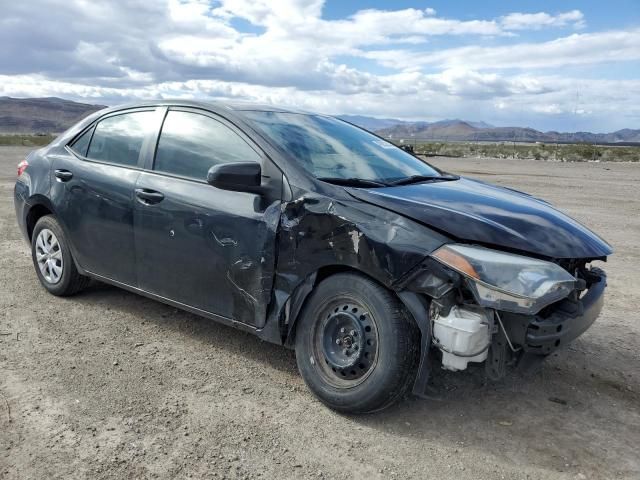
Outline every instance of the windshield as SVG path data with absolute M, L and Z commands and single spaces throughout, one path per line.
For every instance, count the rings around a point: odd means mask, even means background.
M 246 111 L 244 113 L 257 129 L 266 135 L 271 141 L 294 157 L 305 169 L 318 178 L 345 179 L 356 179 L 384 183 L 388 183 L 414 176 L 440 176 L 439 172 L 429 165 L 392 144 L 350 124 L 333 118 L 317 115 L 260 111 Z

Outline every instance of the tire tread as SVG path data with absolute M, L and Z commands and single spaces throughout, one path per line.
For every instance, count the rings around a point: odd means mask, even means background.
M 32 236 L 32 257 L 36 273 L 42 284 L 51 294 L 58 296 L 71 296 L 83 290 L 90 282 L 90 278 L 79 273 L 73 258 L 63 231 L 54 215 L 45 215 L 38 219 L 34 228 Z M 63 250 L 63 256 L 65 264 L 65 268 L 63 272 L 63 277 L 59 283 L 54 285 L 49 284 L 43 279 L 38 267 L 35 259 L 34 248 L 35 240 L 39 231 L 44 227 L 48 228 L 54 232 Z

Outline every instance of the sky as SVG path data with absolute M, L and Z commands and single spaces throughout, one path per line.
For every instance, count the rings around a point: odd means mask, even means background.
M 608 132 L 624 128 L 640 128 L 640 0 L 537 1 L 283 0 L 140 0 L 94 2 L 89 0 L 0 0 L 0 96 L 29 97 L 53 96 L 108 105 L 153 98 L 227 99 L 275 104 L 331 114 L 357 114 L 386 118 L 432 121 L 457 118 L 503 126 L 526 126 L 543 130 Z

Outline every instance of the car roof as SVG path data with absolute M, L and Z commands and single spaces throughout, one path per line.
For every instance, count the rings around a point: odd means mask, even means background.
M 226 106 L 229 108 L 236 111 L 256 111 L 273 112 L 286 113 L 309 114 L 313 114 L 313 112 L 303 111 L 303 110 L 284 107 L 274 105 L 254 103 L 248 102 L 231 102 L 227 103 L 222 103 L 220 104 Z
M 222 115 L 225 110 L 229 112 L 239 119 L 246 122 L 250 120 L 245 117 L 245 112 L 249 112 L 253 111 L 327 116 L 323 114 L 318 114 L 311 112 L 265 104 L 246 102 L 240 102 L 205 100 L 171 99 L 151 99 L 147 100 L 134 102 L 107 107 L 92 113 L 76 124 L 58 137 L 55 144 L 65 144 L 90 124 L 105 116 L 119 113 L 128 110 L 142 108 L 160 107 L 165 106 L 187 107 L 198 108 Z
M 109 109 L 113 111 L 132 108 L 151 106 L 189 106 L 206 109 L 210 108 L 222 110 L 226 109 L 237 112 L 252 111 L 304 114 L 314 114 L 310 112 L 292 108 L 276 106 L 275 105 L 235 101 L 221 101 L 173 99 L 160 99 L 158 100 L 150 100 L 115 106 Z

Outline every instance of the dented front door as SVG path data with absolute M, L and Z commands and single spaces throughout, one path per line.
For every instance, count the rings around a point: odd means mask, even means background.
M 280 200 L 256 194 L 221 190 L 207 184 L 143 171 L 138 180 L 135 190 L 160 193 L 162 197 L 137 198 L 134 212 L 136 255 L 138 285 L 141 289 L 201 310 L 258 327 L 263 327 L 272 288 L 275 252 L 275 235 L 280 213 Z

